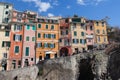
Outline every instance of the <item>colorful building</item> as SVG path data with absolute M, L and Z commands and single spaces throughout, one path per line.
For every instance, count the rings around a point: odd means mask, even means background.
M 104 48 L 106 44 L 108 44 L 107 30 L 107 25 L 105 21 L 101 20 L 93 20 L 94 26 L 94 34 L 95 38 L 94 36 L 95 44 L 98 48 Z
M 41 61 L 39 60 L 50 59 L 57 57 L 58 55 L 59 49 L 58 45 L 59 35 L 59 25 L 58 18 L 53 18 L 55 17 L 51 18 L 43 17 L 44 18 L 40 17 L 37 19 L 37 31 L 36 36 L 37 38 L 36 43 L 37 41 L 36 50 L 36 62 Z
M 7 68 L 8 62 L 8 58 L 10 46 L 11 41 L 10 43 L 10 32 L 11 28 L 9 24 L 9 23 L 11 20 L 11 12 L 13 7 L 12 4 L 0 2 L 0 70 L 2 70 L 3 66 L 5 71 Z
M 12 15 L 12 20 L 10 24 L 11 24 L 11 34 L 10 38 L 11 44 L 9 56 L 9 59 L 8 70 L 19 68 L 21 67 L 22 60 L 23 48 L 24 33 L 24 27 L 25 27 L 24 23 L 26 20 L 26 13 L 21 12 L 16 10 L 13 10 Z
M 35 22 L 34 24 L 37 14 L 37 13 L 31 11 L 27 11 L 25 12 L 26 14 L 26 21 L 24 25 L 24 35 L 23 44 L 23 48 L 22 63 L 22 67 L 27 66 L 29 66 L 35 64 L 35 57 L 36 59 L 35 54 L 35 48 L 36 36 L 35 35 L 36 31 L 36 27 Z
M 87 50 L 86 39 L 86 19 L 83 17 L 74 17 L 70 19 L 70 25 L 71 29 L 70 27 L 71 31 L 70 29 L 71 35 L 71 40 L 72 48 L 72 52 L 73 54 L 77 54 L 86 50 Z
M 94 45 L 94 25 L 92 20 L 87 20 L 86 23 L 86 36 L 87 48 L 88 50 L 92 50 Z
M 61 19 L 60 20 L 60 24 L 59 37 L 60 35 L 59 40 L 59 51 L 60 49 L 59 53 L 61 53 L 58 55 L 63 56 L 67 56 L 72 55 L 72 51 L 71 42 L 71 34 L 70 27 L 71 29 L 70 24 L 70 18 L 63 18 Z

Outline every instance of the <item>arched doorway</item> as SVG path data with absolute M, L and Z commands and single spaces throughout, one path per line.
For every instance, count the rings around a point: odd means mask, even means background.
M 69 53 L 68 48 L 64 47 L 60 49 L 60 56 L 68 56 L 68 51 Z

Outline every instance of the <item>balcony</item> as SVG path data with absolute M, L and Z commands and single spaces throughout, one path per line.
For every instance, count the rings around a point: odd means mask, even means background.
M 86 35 L 86 38 L 93 38 L 93 35 Z
M 69 27 L 69 24 L 67 23 L 60 23 L 60 26 L 63 27 Z

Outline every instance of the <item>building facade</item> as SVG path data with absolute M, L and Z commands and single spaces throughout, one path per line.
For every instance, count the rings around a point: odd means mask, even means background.
M 94 36 L 95 44 L 98 48 L 105 48 L 105 45 L 108 44 L 107 30 L 107 25 L 105 21 L 101 20 L 93 20 L 94 24 L 94 34 L 95 38 Z
M 94 45 L 94 25 L 92 20 L 87 20 L 86 23 L 86 36 L 87 48 L 88 50 L 92 50 Z
M 41 60 L 56 58 L 58 55 L 59 50 L 58 46 L 59 34 L 59 26 L 58 19 L 52 18 L 38 18 L 37 21 L 37 29 L 36 38 L 37 36 L 36 44 L 37 42 L 36 49 L 36 63 Z
M 70 18 L 63 18 L 61 19 L 60 20 L 60 24 L 59 37 L 60 35 L 59 40 L 59 55 L 62 56 L 67 56 L 72 55 L 72 51 L 71 42 L 71 33 L 70 28 L 71 30 L 70 25 Z
M 32 64 L 35 64 L 35 49 L 36 35 L 35 37 L 36 31 L 36 24 L 34 23 L 37 15 L 37 13 L 31 11 L 27 11 L 25 12 L 26 14 L 26 21 L 24 25 L 24 35 L 23 44 L 23 48 L 22 63 L 22 67 L 34 65 Z
M 19 68 L 21 67 L 22 60 L 23 48 L 24 33 L 24 27 L 25 27 L 24 23 L 26 20 L 26 14 L 22 12 L 15 10 L 13 10 L 12 15 L 12 20 L 10 24 L 11 26 L 11 34 L 10 38 L 11 44 L 9 58 L 8 70 Z
M 7 68 L 8 62 L 8 58 L 10 46 L 11 41 L 10 43 L 10 32 L 11 28 L 9 24 L 9 23 L 11 20 L 11 12 L 13 7 L 12 4 L 6 3 L 4 3 L 0 2 L 0 69 L 1 71 L 3 66 L 5 71 Z
M 70 30 L 72 38 L 71 36 L 72 43 L 71 41 L 72 47 L 72 52 L 73 54 L 77 54 L 86 50 L 87 50 L 86 39 L 86 19 L 83 17 L 75 17 L 71 18 L 70 22 L 71 20 L 70 24 L 71 30 Z

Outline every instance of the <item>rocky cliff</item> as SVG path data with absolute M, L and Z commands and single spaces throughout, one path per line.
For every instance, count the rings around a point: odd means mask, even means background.
M 90 53 L 83 53 L 71 56 L 58 58 L 56 59 L 48 60 L 39 62 L 37 65 L 29 67 L 19 69 L 5 72 L 0 72 L 0 80 L 118 80 L 120 77 L 120 58 L 119 60 L 120 54 L 120 49 L 119 47 L 112 51 L 111 51 L 109 55 L 106 55 L 104 51 L 94 51 Z

